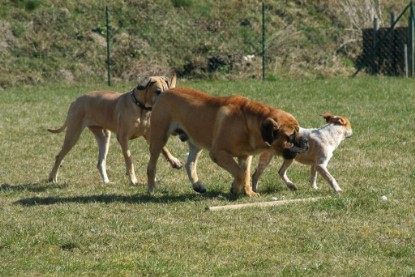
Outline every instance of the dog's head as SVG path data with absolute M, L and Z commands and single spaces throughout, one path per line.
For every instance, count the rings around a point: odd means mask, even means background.
M 326 112 L 321 115 L 324 118 L 328 124 L 332 124 L 342 126 L 344 130 L 345 137 L 347 138 L 351 137 L 353 132 L 352 131 L 351 123 L 349 119 L 343 116 L 338 116 L 334 115 L 329 112 Z
M 281 110 L 275 110 L 270 117 L 265 118 L 262 123 L 261 128 L 261 134 L 264 141 L 275 151 L 283 154 L 284 158 L 289 159 L 293 159 L 297 153 L 302 153 L 307 151 L 309 146 L 306 138 L 300 135 L 299 129 L 299 125 L 295 118 L 292 115 Z
M 143 102 L 144 106 L 150 109 L 155 103 L 159 95 L 163 92 L 171 88 L 175 88 L 177 78 L 175 74 L 171 79 L 164 76 L 157 76 L 145 77 L 139 80 L 134 92 L 137 99 L 139 99 Z

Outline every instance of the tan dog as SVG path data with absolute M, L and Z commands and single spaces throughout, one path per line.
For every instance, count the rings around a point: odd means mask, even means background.
M 342 190 L 333 176 L 328 171 L 327 166 L 335 150 L 345 138 L 348 138 L 352 136 L 352 130 L 350 121 L 346 117 L 333 115 L 327 112 L 322 115 L 328 124 L 320 128 L 314 129 L 310 129 L 300 128 L 300 134 L 304 137 L 308 139 L 309 145 L 308 151 L 295 155 L 286 155 L 283 163 L 279 171 L 279 175 L 291 190 L 295 190 L 297 189 L 294 183 L 290 181 L 286 174 L 287 170 L 294 160 L 307 165 L 311 165 L 311 173 L 310 180 L 311 186 L 315 189 L 317 189 L 317 185 L 316 181 L 317 177 L 317 172 L 321 174 L 324 178 L 331 186 L 334 192 L 341 192 Z M 260 176 L 272 159 L 275 153 L 269 151 L 261 154 L 257 168 L 252 178 L 252 187 L 254 191 L 257 191 L 257 184 Z
M 169 88 L 175 87 L 176 81 L 176 75 L 170 81 L 166 77 L 157 76 L 146 78 L 130 91 L 122 94 L 110 91 L 97 91 L 88 93 L 76 99 L 70 106 L 66 120 L 63 126 L 57 129 L 47 129 L 51 132 L 58 133 L 67 128 L 63 145 L 61 150 L 56 157 L 55 163 L 49 175 L 49 182 L 57 182 L 57 176 L 58 170 L 64 157 L 76 143 L 84 128 L 88 127 L 95 136 L 99 148 L 98 169 L 104 183 L 110 183 L 106 170 L 106 158 L 108 151 L 111 132 L 116 133 L 117 139 L 121 146 L 125 161 L 126 167 L 126 172 L 132 184 L 137 184 L 137 180 L 135 174 L 130 151 L 128 145 L 129 140 L 142 136 L 148 141 L 150 129 L 150 116 L 152 108 L 160 94 Z M 163 153 L 174 169 L 182 166 L 180 161 L 170 154 L 167 148 L 163 148 Z
M 281 151 L 286 148 L 290 148 L 294 152 L 304 151 L 307 147 L 307 142 L 302 140 L 298 133 L 299 127 L 297 121 L 291 114 L 239 96 L 223 97 L 214 97 L 196 90 L 181 88 L 174 88 L 160 96 L 151 114 L 152 130 L 150 144 L 150 160 L 147 167 L 148 187 L 150 193 L 154 191 L 155 185 L 155 177 L 157 160 L 162 149 L 171 134 L 179 134 L 182 140 L 188 140 L 190 150 L 186 166 L 187 174 L 194 190 L 203 194 L 206 189 L 199 179 L 196 170 L 197 161 L 202 149 L 208 149 L 212 160 L 234 176 L 231 192 L 237 194 L 243 192 L 247 195 L 257 195 L 251 190 L 250 179 L 250 167 L 252 155 L 257 154 L 269 149 L 277 149 Z M 234 161 L 235 156 L 239 162 Z

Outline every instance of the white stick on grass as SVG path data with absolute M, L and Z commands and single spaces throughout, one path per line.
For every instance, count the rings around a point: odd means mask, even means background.
M 206 207 L 206 210 L 210 211 L 231 210 L 250 207 L 260 207 L 277 206 L 294 203 L 303 202 L 316 201 L 322 198 L 323 197 L 316 197 L 312 198 L 306 198 L 298 199 L 284 200 L 265 202 L 261 202 L 247 203 L 230 205 Z

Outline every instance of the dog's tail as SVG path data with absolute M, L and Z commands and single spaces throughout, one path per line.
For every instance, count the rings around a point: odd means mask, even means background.
M 48 131 L 52 133 L 59 133 L 66 129 L 67 125 L 65 120 L 65 123 L 60 127 L 55 129 L 51 128 L 48 128 Z

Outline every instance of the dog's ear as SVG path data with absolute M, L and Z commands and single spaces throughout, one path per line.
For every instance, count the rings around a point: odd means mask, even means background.
M 271 145 L 276 137 L 278 133 L 278 123 L 274 120 L 271 118 L 266 118 L 263 122 L 261 126 L 261 132 L 262 138 L 267 144 Z
M 328 112 L 326 112 L 321 115 L 323 117 L 324 117 L 327 123 L 331 123 L 345 126 L 347 123 L 342 117 L 338 116 L 336 116 Z
M 139 77 L 137 88 L 139 90 L 143 90 L 147 88 L 149 85 L 150 87 L 151 82 L 151 78 L 149 77 L 141 77 L 140 79 Z
M 334 118 L 339 125 L 345 126 L 347 123 L 342 117 L 336 117 Z
M 326 112 L 320 115 L 325 119 L 327 123 L 330 123 L 331 118 L 333 118 L 333 114 L 330 113 L 330 112 Z
M 172 78 L 170 82 L 171 83 L 167 83 L 169 84 L 169 88 L 175 88 L 177 79 L 176 74 L 172 77 Z

